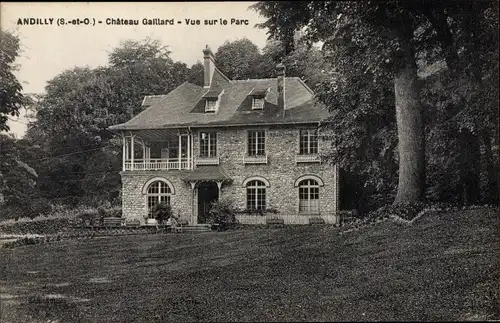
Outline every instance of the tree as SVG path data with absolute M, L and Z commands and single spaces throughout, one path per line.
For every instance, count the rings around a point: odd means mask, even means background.
M 245 37 L 241 39 L 231 42 L 227 41 L 222 45 L 220 46 L 215 54 L 216 65 L 228 78 L 237 80 L 240 79 L 245 79 L 254 78 L 257 72 L 256 67 L 260 60 L 261 55 L 258 47 Z
M 8 116 L 19 116 L 19 110 L 25 103 L 24 97 L 22 93 L 22 86 L 17 79 L 14 74 L 16 67 L 14 63 L 19 54 L 20 49 L 19 38 L 4 30 L 0 30 L 0 102 L 0 131 L 9 131 L 9 128 L 7 124 Z
M 259 26 L 268 29 L 272 37 L 278 37 L 286 42 L 288 51 L 293 50 L 290 33 L 307 26 L 306 33 L 310 41 L 324 41 L 323 49 L 331 58 L 337 76 L 345 77 L 339 82 L 332 81 L 332 86 L 338 83 L 343 87 L 358 88 L 358 94 L 351 90 L 351 97 L 355 99 L 363 94 L 359 92 L 372 92 L 372 86 L 359 87 L 360 82 L 366 84 L 367 79 L 374 85 L 388 78 L 392 80 L 394 95 L 398 141 L 399 176 L 395 204 L 418 201 L 423 198 L 425 179 L 425 144 L 423 132 L 423 109 L 420 99 L 420 82 L 417 75 L 417 61 L 421 59 L 427 66 L 443 58 L 452 69 L 458 66 L 456 55 L 460 50 L 455 41 L 462 36 L 469 40 L 473 40 L 468 36 L 474 28 L 478 18 L 492 5 L 488 2 L 476 3 L 467 6 L 451 1 L 431 1 L 409 2 L 401 1 L 379 2 L 318 2 L 309 1 L 305 2 L 259 2 L 252 7 L 269 19 Z M 330 104 L 335 103 L 335 95 L 326 93 Z M 448 22 L 454 20 L 459 28 L 455 30 Z M 361 71 L 365 76 L 361 78 L 352 77 Z M 344 93 L 350 90 L 340 90 Z M 335 105 L 329 105 L 335 110 Z M 477 40 L 470 43 L 477 44 Z
M 106 129 L 111 125 L 124 122 L 142 110 L 141 104 L 145 95 L 166 94 L 187 79 L 189 70 L 184 63 L 171 61 L 167 48 L 157 41 L 147 39 L 142 41 L 125 41 L 109 55 L 110 66 L 95 68 L 75 68 L 63 72 L 48 82 L 46 93 L 38 105 L 37 120 L 28 131 L 28 137 L 39 142 L 44 154 L 38 167 L 40 174 L 39 187 L 50 199 L 59 199 L 65 203 L 75 203 L 98 204 L 104 201 L 112 202 L 117 200 L 120 191 L 121 141 Z
M 189 70 L 188 81 L 199 86 L 204 86 L 204 68 L 203 64 L 199 61 L 195 64 L 193 64 Z
M 452 10 L 447 20 L 451 30 L 455 30 L 454 46 L 461 50 L 448 51 L 446 55 L 447 67 L 427 80 L 423 89 L 424 99 L 427 104 L 434 107 L 430 123 L 434 128 L 428 133 L 434 137 L 429 141 L 431 151 L 429 161 L 435 170 L 440 169 L 439 178 L 430 178 L 431 193 L 438 196 L 443 195 L 458 197 L 462 202 L 470 204 L 480 200 L 486 203 L 496 203 L 498 196 L 498 172 L 497 168 L 498 156 L 492 148 L 496 145 L 498 112 L 498 2 L 493 2 L 486 5 L 465 4 L 461 10 L 466 10 L 468 15 L 453 14 Z
M 260 63 L 257 68 L 257 78 L 263 78 L 276 77 L 276 65 L 282 62 L 286 67 L 286 73 L 288 77 L 299 77 L 309 86 L 313 89 L 328 77 L 327 71 L 331 69 L 328 63 L 324 58 L 320 50 L 306 42 L 305 38 L 296 32 L 294 49 L 286 55 L 285 51 L 285 47 L 282 41 L 274 39 L 268 40 L 265 47 L 263 48 Z
M 30 166 L 22 160 L 21 151 L 23 148 L 18 141 L 4 134 L 0 134 L 0 166 L 0 218 L 6 218 L 10 213 L 17 217 L 24 215 L 34 216 L 39 214 L 34 214 L 30 210 L 37 196 L 35 188 L 35 184 L 38 176 L 37 172 Z

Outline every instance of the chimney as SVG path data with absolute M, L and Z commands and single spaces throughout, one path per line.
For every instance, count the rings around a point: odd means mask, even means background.
M 285 70 L 286 70 L 285 66 L 281 63 L 276 66 L 277 72 L 277 86 L 278 98 L 277 100 L 279 109 L 285 110 Z
M 204 87 L 206 88 L 210 88 L 215 68 L 215 60 L 214 55 L 208 46 L 207 44 L 205 49 L 203 49 L 204 59 Z

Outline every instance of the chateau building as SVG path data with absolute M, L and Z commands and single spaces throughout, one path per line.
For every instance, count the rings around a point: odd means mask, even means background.
M 213 53 L 208 47 L 203 50 L 204 58 L 204 87 L 185 82 L 166 95 L 153 95 L 145 97 L 142 104 L 145 109 L 125 123 L 112 126 L 110 130 L 120 135 L 123 140 L 123 155 L 122 184 L 123 214 L 126 219 L 138 219 L 143 223 L 148 217 L 152 217 L 152 209 L 157 203 L 165 202 L 170 204 L 175 214 L 192 225 L 206 223 L 209 206 L 213 201 L 223 197 L 231 199 L 237 208 L 245 211 L 237 215 L 238 222 L 250 224 L 265 223 L 267 218 L 282 218 L 285 224 L 308 224 L 312 218 L 321 218 L 327 223 L 338 223 L 338 168 L 322 161 L 321 152 L 329 148 L 330 142 L 318 133 L 319 122 L 328 115 L 326 109 L 314 101 L 314 92 L 298 77 L 285 77 L 286 67 L 279 63 L 276 78 L 263 79 L 231 80 L 217 68 Z

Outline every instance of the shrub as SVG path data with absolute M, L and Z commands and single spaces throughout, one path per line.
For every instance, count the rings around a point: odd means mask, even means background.
M 154 217 L 158 222 L 160 224 L 169 219 L 173 214 L 172 209 L 170 205 L 165 203 L 160 203 L 156 205 L 155 206 L 152 211 Z
M 213 202 L 210 207 L 209 214 L 209 222 L 218 226 L 223 229 L 229 226 L 233 226 L 236 222 L 235 215 L 236 211 L 233 200 L 227 197 L 226 198 L 222 198 Z

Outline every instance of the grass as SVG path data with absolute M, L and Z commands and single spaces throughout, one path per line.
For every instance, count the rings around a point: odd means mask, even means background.
M 218 321 L 355 321 L 408 320 L 442 321 L 500 319 L 498 301 L 498 257 L 500 248 L 496 213 L 492 210 L 473 210 L 423 217 L 411 227 L 388 221 L 356 232 L 340 236 L 337 229 L 325 226 L 311 226 L 229 231 L 216 233 L 177 234 L 138 236 L 124 236 L 67 241 L 0 250 L 3 268 L 0 272 L 1 322 L 113 322 Z

